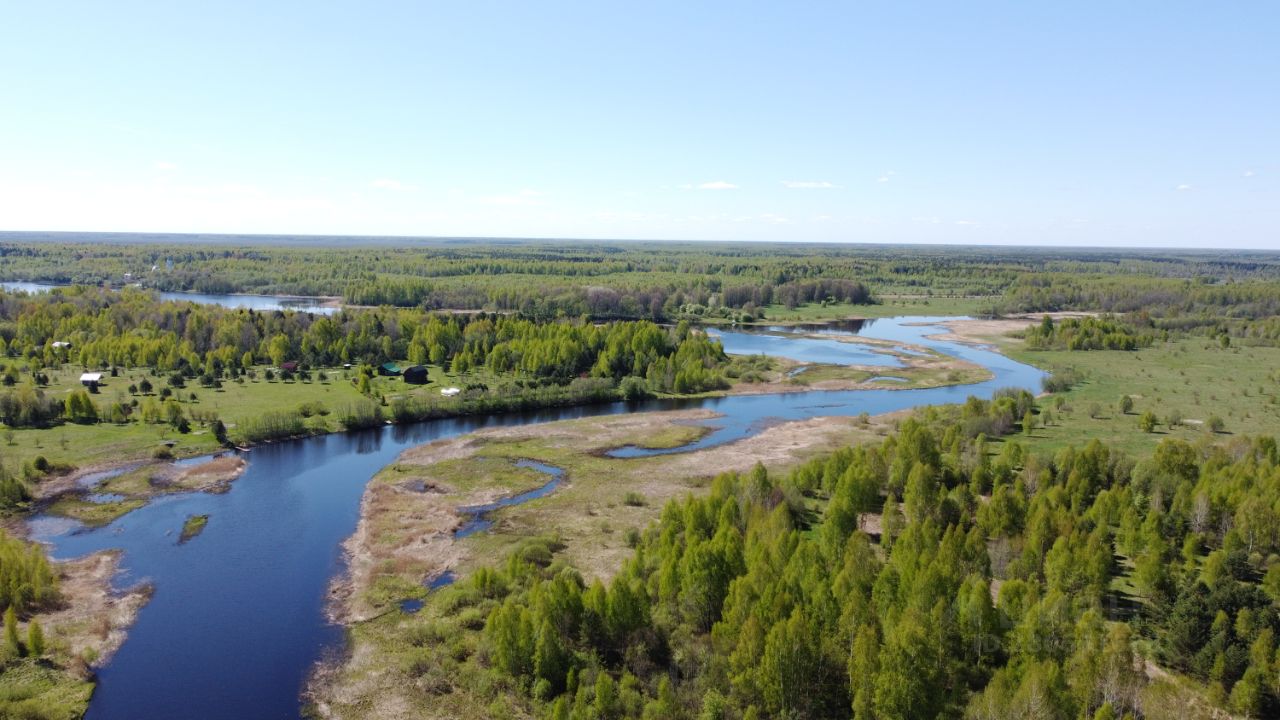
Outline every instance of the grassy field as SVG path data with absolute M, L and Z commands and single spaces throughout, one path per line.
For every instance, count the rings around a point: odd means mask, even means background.
M 131 422 L 121 425 L 105 422 L 89 425 L 68 423 L 51 428 L 6 430 L 0 445 L 0 459 L 12 470 L 40 455 L 52 462 L 81 468 L 149 457 L 159 447 L 173 442 L 172 453 L 180 458 L 217 451 L 219 445 L 208 428 L 193 420 L 191 433 L 182 434 L 168 425 Z M 174 392 L 188 416 L 215 415 L 224 421 L 233 440 L 237 424 L 270 412 L 293 412 L 309 405 L 307 424 L 318 431 L 332 431 L 341 429 L 333 411 L 363 399 L 350 379 L 353 372 L 329 368 L 316 373 L 325 379 L 280 381 L 265 379 L 266 366 L 255 368 L 256 378 L 241 382 L 227 381 L 218 389 L 200 387 L 193 380 Z M 372 393 L 391 399 L 411 394 L 438 394 L 442 387 L 477 382 L 495 382 L 493 375 L 483 372 L 462 376 L 448 374 L 434 366 L 430 368 L 431 383 L 411 386 L 398 377 L 377 377 L 372 380 Z M 128 369 L 115 378 L 107 377 L 94 399 L 101 412 L 113 402 L 145 401 L 145 396 L 129 394 L 128 387 L 146 379 L 155 387 L 151 399 L 160 400 L 156 393 L 168 384 L 165 376 L 156 377 L 145 369 Z M 80 388 L 80 368 L 69 365 L 45 371 L 51 383 L 42 391 L 59 399 Z
M 3 702 L 0 706 L 0 717 L 13 718 L 77 718 L 83 715 L 94 689 L 94 683 L 90 680 L 74 676 L 50 665 L 47 661 L 34 658 L 10 660 L 3 673 Z
M 810 364 L 802 371 L 790 376 L 786 381 L 790 384 L 817 389 L 834 389 L 845 386 L 852 387 L 882 389 L 915 389 L 981 382 L 991 377 L 991 372 L 981 367 L 944 362 L 916 366 L 875 370 L 832 364 Z
M 1107 351 L 1090 352 L 1026 351 L 1013 342 L 1006 350 L 1014 358 L 1050 369 L 1071 367 L 1083 377 L 1083 382 L 1060 395 L 1065 405 L 1058 410 L 1056 397 L 1040 404 L 1052 414 L 1054 422 L 1035 431 L 1027 440 L 1032 447 L 1051 449 L 1100 439 L 1135 455 L 1146 454 L 1164 437 L 1194 441 L 1209 437 L 1221 439 L 1234 435 L 1280 432 L 1280 388 L 1275 371 L 1280 367 L 1280 349 L 1259 347 L 1225 349 L 1202 339 L 1180 340 L 1133 352 Z M 1139 416 L 1149 410 L 1160 420 L 1153 434 L 1138 428 Z M 1224 421 L 1225 433 L 1211 433 L 1207 421 L 1216 414 Z M 1127 414 L 1120 412 L 1119 403 L 1126 394 L 1133 399 L 1133 409 Z
M 49 513 L 78 520 L 88 526 L 93 527 L 105 525 L 124 515 L 145 505 L 147 500 L 139 498 L 125 498 L 120 500 L 107 502 L 95 502 L 73 495 L 62 495 L 47 508 Z
M 884 295 L 879 297 L 881 303 L 872 305 L 839 303 L 828 305 L 808 304 L 791 309 L 779 304 L 765 306 L 765 322 L 818 322 L 851 318 L 880 318 L 907 315 L 929 315 L 946 316 L 983 315 L 989 312 L 993 298 L 985 297 L 933 297 L 909 295 Z

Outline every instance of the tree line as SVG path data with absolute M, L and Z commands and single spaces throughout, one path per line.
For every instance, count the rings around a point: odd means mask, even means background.
M 1174 303 L 1185 293 L 1179 283 L 1226 288 L 1227 293 L 1280 279 L 1280 264 L 1273 253 L 1239 252 L 1038 249 L 1032 248 L 911 248 L 787 243 L 744 246 L 725 243 L 557 243 L 540 242 L 470 243 L 426 242 L 397 247 L 367 242 L 358 246 L 260 240 L 250 246 L 235 238 L 220 243 L 126 242 L 84 242 L 70 236 L 44 240 L 34 234 L 0 243 L 0 279 L 118 286 L 139 283 L 158 290 L 340 296 L 348 303 L 443 309 L 480 309 L 552 317 L 559 313 L 607 318 L 677 319 L 687 306 L 732 308 L 837 300 L 860 303 L 873 292 L 958 296 L 1012 296 L 1006 306 L 1039 312 L 1066 303 L 1077 307 L 1085 297 L 1114 304 L 1114 311 Z M 1149 286 L 1140 290 L 1122 287 L 1135 277 Z
M 1206 276 L 1194 278 L 1154 276 L 1106 276 L 1059 274 L 1028 274 L 1018 278 L 992 306 L 994 312 L 1098 311 L 1123 316 L 1122 320 L 1139 334 L 1193 333 L 1210 336 L 1226 335 L 1250 340 L 1258 344 L 1274 344 L 1278 338 L 1276 319 L 1280 314 L 1280 282 L 1266 276 L 1227 282 L 1222 276 Z
M 1056 323 L 1051 316 L 1045 315 L 1041 323 L 1027 329 L 1024 334 L 1027 348 L 1033 350 L 1071 350 L 1075 351 L 1104 350 L 1130 351 L 1149 346 L 1156 340 L 1155 333 L 1149 330 L 1141 331 L 1113 316 L 1093 317 L 1068 317 Z

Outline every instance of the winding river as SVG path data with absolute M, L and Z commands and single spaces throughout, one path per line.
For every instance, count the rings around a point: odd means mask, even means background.
M 62 518 L 38 517 L 31 521 L 32 536 L 50 545 L 53 557 L 65 559 L 112 547 L 124 550 L 118 588 L 151 581 L 156 594 L 140 613 L 125 644 L 99 673 L 99 685 L 86 716 L 92 720 L 148 718 L 291 718 L 299 715 L 299 692 L 313 663 L 342 647 L 343 629 L 328 622 L 324 611 L 329 581 L 343 571 L 340 543 L 354 531 L 365 482 L 407 447 L 488 427 L 526 424 L 609 414 L 703 407 L 722 415 L 705 423 L 715 429 L 695 442 L 675 450 L 616 450 L 621 456 L 686 451 L 743 439 L 778 421 L 887 412 L 923 405 L 960 402 L 970 395 L 985 397 L 1006 386 L 1038 389 L 1043 372 L 987 349 L 927 338 L 940 330 L 928 324 L 949 318 L 897 318 L 822 330 L 920 345 L 983 365 L 993 371 L 993 379 L 977 384 L 927 389 L 830 391 L 621 403 L 484 417 L 441 420 L 264 445 L 248 453 L 249 467 L 227 494 L 190 493 L 162 497 L 104 527 L 89 530 Z M 728 352 L 818 353 L 827 358 L 869 352 L 836 339 L 786 337 L 786 333 L 813 332 L 813 328 L 773 328 L 774 334 L 722 331 L 718 333 Z M 211 517 L 202 535 L 183 545 L 176 541 L 185 517 L 205 513 Z M 473 508 L 477 520 L 494 509 Z M 886 369 L 896 365 L 891 356 L 872 353 L 886 360 Z M 868 365 L 864 358 L 842 360 Z

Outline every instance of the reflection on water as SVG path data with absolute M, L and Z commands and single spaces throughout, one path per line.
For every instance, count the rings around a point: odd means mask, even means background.
M 712 329 L 707 334 L 720 340 L 727 353 L 745 355 L 759 354 L 790 359 L 800 362 L 846 365 L 868 365 L 888 367 L 902 367 L 903 363 L 886 349 L 863 343 L 847 342 L 832 339 L 738 331 L 723 331 Z
M 492 527 L 493 521 L 490 515 L 498 509 L 522 504 L 547 495 L 555 490 L 563 476 L 563 469 L 529 460 L 521 460 L 514 463 L 518 467 L 534 469 L 550 477 L 548 482 L 535 489 L 509 497 L 502 498 L 487 504 L 457 508 L 458 513 L 471 517 L 468 521 L 454 531 L 455 538 L 464 538 L 479 532 L 485 531 Z
M 863 336 L 923 345 L 991 368 L 994 378 L 974 385 L 916 390 L 839 391 L 617 403 L 484 417 L 446 419 L 262 445 L 245 456 L 249 463 L 242 477 L 224 494 L 188 493 L 163 496 L 105 526 L 91 529 L 61 519 L 40 516 L 30 521 L 31 536 L 49 543 L 56 558 L 70 558 L 106 548 L 123 549 L 122 572 L 114 581 L 118 588 L 149 580 L 156 588 L 121 649 L 101 672 L 87 718 L 287 718 L 299 715 L 298 693 L 312 664 L 343 641 L 343 629 L 328 622 L 324 609 L 329 581 L 343 570 L 340 544 L 355 530 L 361 495 L 368 480 L 407 447 L 484 428 L 641 411 L 705 408 L 724 414 L 707 423 L 716 429 L 678 452 L 749 437 L 774 422 L 819 416 L 885 412 L 924 404 L 962 402 L 969 394 L 988 397 L 1000 387 L 1038 387 L 1042 373 L 991 351 L 924 338 L 936 329 L 880 320 L 860 326 Z M 189 515 L 215 515 L 198 542 L 181 545 L 171 542 Z M 559 469 L 543 466 L 554 487 Z M 470 508 L 478 518 L 497 507 Z
M 181 302 L 187 301 L 199 304 L 211 304 L 231 308 L 244 308 L 259 311 L 291 310 L 319 314 L 333 314 L 340 308 L 323 304 L 322 298 L 278 295 L 222 294 L 212 293 L 158 291 L 157 295 L 163 300 Z M 18 291 L 30 293 L 43 293 L 66 285 L 51 284 L 16 281 L 0 282 L 0 288 L 10 291 Z
M 1015 361 L 990 349 L 932 338 L 941 331 L 932 323 L 956 318 L 913 317 L 860 322 L 858 336 L 917 345 L 988 368 L 993 373 L 990 379 L 980 383 L 918 389 L 878 389 L 814 391 L 768 395 L 738 396 L 707 400 L 704 405 L 725 415 L 705 424 L 715 426 L 714 430 L 691 444 L 673 449 L 649 449 L 629 446 L 610 451 L 612 457 L 638 457 L 688 451 L 742 439 L 758 433 L 764 420 L 773 423 L 822 416 L 848 416 L 885 413 L 923 405 L 959 403 L 971 395 L 988 398 L 1001 388 L 1038 389 L 1044 374 L 1041 370 Z M 757 336 L 747 333 L 725 331 L 721 336 L 733 343 L 739 342 L 733 335 Z M 844 346 L 853 345 L 835 340 L 804 339 L 808 343 L 827 343 Z
M 159 292 L 160 299 L 179 302 L 187 301 L 203 304 L 211 304 L 231 308 L 244 308 L 262 312 L 281 310 L 290 310 L 324 315 L 336 313 L 339 308 L 331 306 L 325 306 L 319 298 L 261 295 L 196 293 L 192 292 Z

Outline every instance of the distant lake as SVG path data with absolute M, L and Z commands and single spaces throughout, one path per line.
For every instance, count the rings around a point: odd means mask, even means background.
M 335 313 L 340 307 L 324 305 L 323 298 L 300 296 L 240 294 L 225 294 L 157 291 L 157 295 L 163 300 L 218 305 L 230 308 L 243 308 L 261 311 L 289 310 L 327 315 Z M 0 287 L 10 291 L 21 291 L 29 293 L 43 293 L 59 287 L 67 287 L 62 285 L 16 281 L 12 282 L 0 282 Z

